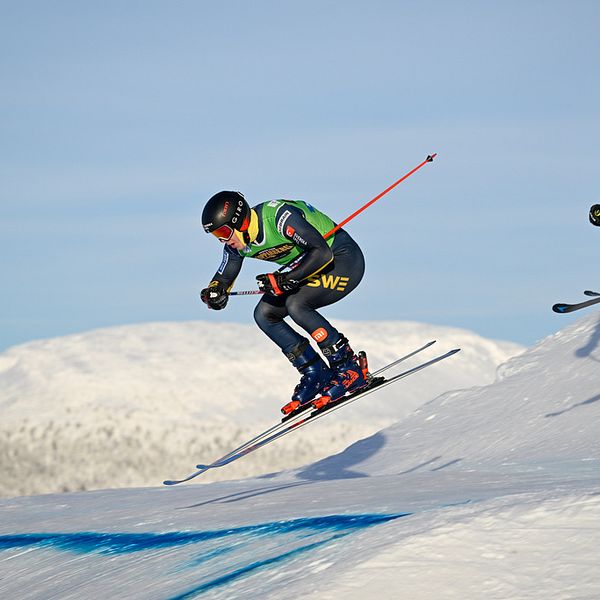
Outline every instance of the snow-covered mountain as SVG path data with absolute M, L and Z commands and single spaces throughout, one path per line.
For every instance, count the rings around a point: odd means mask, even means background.
M 138 485 L 155 485 L 169 475 L 180 473 L 196 463 L 216 458 L 278 418 L 279 409 L 287 400 L 299 377 L 278 349 L 254 326 L 189 323 L 157 323 L 111 328 L 16 346 L 0 354 L 0 496 Z M 335 418 L 324 419 L 301 437 L 292 436 L 234 465 L 224 473 L 207 474 L 202 481 L 253 475 L 301 465 L 327 456 L 401 418 L 445 391 L 493 382 L 497 366 L 523 349 L 514 343 L 487 340 L 466 330 L 406 322 L 343 322 L 338 324 L 357 348 L 365 348 L 374 369 L 433 339 L 439 340 L 431 351 L 462 347 L 462 353 L 426 374 L 418 374 L 372 396 L 372 401 L 357 402 Z
M 600 316 L 594 312 L 502 365 L 497 381 L 487 386 L 444 393 L 420 406 L 415 413 L 334 455 L 300 468 L 253 479 L 169 488 L 125 489 L 15 498 L 0 501 L 0 596 L 21 599 L 118 597 L 123 598 L 265 598 L 417 600 L 513 599 L 526 600 L 568 599 L 589 600 L 600 598 L 600 572 L 597 567 L 597 549 L 600 542 Z M 397 402 L 404 391 L 396 386 Z

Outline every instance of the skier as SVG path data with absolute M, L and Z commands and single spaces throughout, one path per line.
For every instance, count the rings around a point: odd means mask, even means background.
M 340 229 L 326 240 L 323 236 L 335 227 L 335 223 L 326 215 L 304 201 L 276 200 L 261 203 L 251 208 L 240 192 L 222 191 L 209 198 L 202 214 L 203 228 L 224 243 L 222 262 L 208 286 L 201 291 L 201 299 L 210 309 L 219 310 L 226 308 L 230 291 L 246 257 L 254 258 L 291 266 L 287 272 L 274 271 L 256 276 L 259 288 L 264 294 L 254 310 L 254 318 L 259 327 L 283 352 L 302 376 L 289 401 L 281 410 L 285 414 L 289 414 L 310 402 L 318 408 L 366 385 L 367 376 L 346 337 L 316 310 L 341 300 L 359 285 L 364 273 L 364 259 L 361 249 L 345 230 Z M 306 337 L 302 336 L 284 320 L 288 316 L 313 338 L 329 364 L 325 363 Z
M 590 208 L 589 215 L 589 219 L 592 224 L 596 226 L 600 226 L 600 204 L 595 204 Z
M 600 303 L 600 293 L 592 290 L 585 290 L 584 295 L 593 297 L 592 299 L 574 303 L 557 303 L 552 306 L 553 311 L 560 314 L 570 313 Z M 600 204 L 595 204 L 590 207 L 589 214 L 589 220 L 592 225 L 600 226 Z

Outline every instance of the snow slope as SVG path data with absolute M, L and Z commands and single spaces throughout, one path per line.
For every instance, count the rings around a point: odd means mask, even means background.
M 165 488 L 126 489 L 8 499 L 0 502 L 0 597 L 25 599 L 113 597 L 126 598 L 275 598 L 412 600 L 449 599 L 600 599 L 600 571 L 597 566 L 600 524 L 600 317 L 592 313 L 503 365 L 499 380 L 488 386 L 446 393 L 426 403 L 408 418 L 348 447 L 343 452 L 294 470 L 246 480 Z
M 110 328 L 17 346 L 0 354 L 0 496 L 137 485 L 156 485 L 171 472 L 185 469 L 193 461 L 213 460 L 275 420 L 299 377 L 274 345 L 254 326 L 189 323 L 158 323 Z M 291 436 L 279 445 L 234 466 L 225 473 L 210 474 L 205 480 L 247 476 L 304 464 L 345 448 L 350 442 L 378 431 L 444 391 L 492 382 L 498 365 L 523 349 L 513 343 L 490 341 L 464 330 L 401 322 L 339 323 L 358 348 L 367 348 L 372 366 L 380 366 L 436 337 L 441 351 L 459 345 L 464 351 L 449 364 L 438 367 L 433 376 L 418 376 L 400 383 L 398 391 L 382 390 L 376 401 L 366 404 L 357 403 L 347 409 L 343 419 L 321 423 L 300 439 Z

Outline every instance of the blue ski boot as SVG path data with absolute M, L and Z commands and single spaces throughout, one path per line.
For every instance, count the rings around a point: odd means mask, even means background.
M 347 393 L 356 391 L 366 386 L 369 382 L 368 368 L 365 355 L 364 360 L 356 356 L 349 344 L 347 339 L 342 335 L 338 342 L 322 350 L 324 355 L 328 358 L 333 376 L 328 386 L 323 392 L 321 397 L 312 402 L 314 408 L 321 408 L 333 401 L 340 399 Z
M 295 388 L 292 396 L 292 400 L 281 409 L 283 414 L 287 415 L 313 400 L 330 382 L 332 377 L 332 372 L 324 361 L 317 353 L 305 338 L 301 343 L 296 346 L 287 356 L 294 366 L 300 373 L 302 377 L 300 381 Z

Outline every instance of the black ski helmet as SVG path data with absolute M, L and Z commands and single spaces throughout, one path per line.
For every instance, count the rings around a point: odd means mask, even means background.
M 598 226 L 600 226 L 600 204 L 595 204 L 590 208 L 589 215 L 589 219 L 592 224 Z
M 228 191 L 221 191 L 210 198 L 203 209 L 202 218 L 202 223 L 206 232 L 212 233 L 222 240 L 228 240 L 233 234 L 233 230 L 244 232 L 248 229 L 251 213 L 250 208 L 244 197 L 240 192 Z

